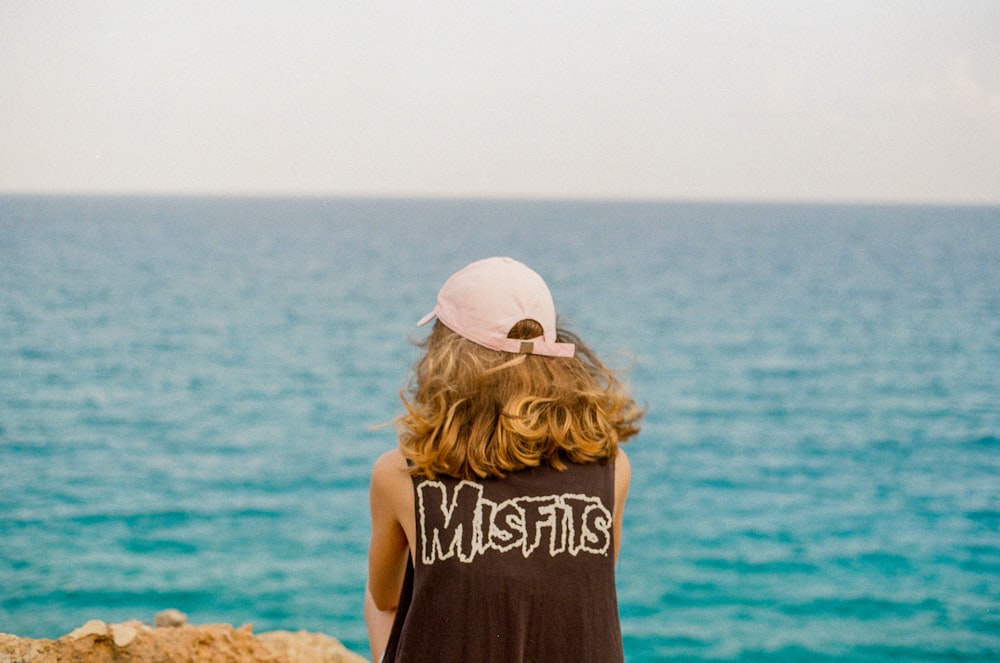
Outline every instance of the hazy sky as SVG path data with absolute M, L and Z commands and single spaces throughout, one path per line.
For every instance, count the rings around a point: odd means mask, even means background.
M 0 5 L 0 192 L 74 192 L 764 199 L 1000 203 L 1000 1 L 926 1 L 644 2 L 464 0 L 459 2 L 284 2 L 1 0 Z

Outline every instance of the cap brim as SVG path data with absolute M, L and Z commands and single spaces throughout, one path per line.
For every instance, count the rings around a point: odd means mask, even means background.
M 418 321 L 417 326 L 420 327 L 425 325 L 437 316 L 436 310 L 433 310 L 427 314 L 422 318 Z

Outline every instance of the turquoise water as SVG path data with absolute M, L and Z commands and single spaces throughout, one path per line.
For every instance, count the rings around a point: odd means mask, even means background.
M 334 200 L 44 198 L 0 197 L 0 632 L 55 638 L 91 618 L 151 620 L 157 610 L 175 606 L 196 622 L 254 623 L 256 630 L 303 628 L 328 633 L 367 654 L 361 611 L 367 539 L 367 476 L 374 457 L 394 444 L 393 429 L 376 426 L 394 416 L 419 332 L 414 327 L 445 277 L 472 259 L 500 253 L 520 258 L 547 277 L 566 322 L 615 365 L 630 368 L 633 391 L 650 408 L 643 434 L 628 447 L 635 468 L 619 572 L 619 593 L 628 661 L 1000 661 L 1000 208 Z

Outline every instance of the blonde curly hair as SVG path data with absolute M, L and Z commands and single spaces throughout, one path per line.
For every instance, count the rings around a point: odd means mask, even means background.
M 576 344 L 575 357 L 561 358 L 501 352 L 472 343 L 437 321 L 430 335 L 420 345 L 426 351 L 416 365 L 409 384 L 400 394 L 407 412 L 396 419 L 401 453 L 410 461 L 412 474 L 432 478 L 440 474 L 465 479 L 495 477 L 544 464 L 563 471 L 569 463 L 608 462 L 616 457 L 618 444 L 636 435 L 644 412 L 629 395 L 624 385 L 576 335 L 558 329 L 557 341 Z M 514 326 L 507 337 L 528 340 L 541 334 L 540 324 L 526 319 Z

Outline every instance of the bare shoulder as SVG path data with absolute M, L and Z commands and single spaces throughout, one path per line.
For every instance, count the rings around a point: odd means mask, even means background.
M 631 463 L 625 451 L 620 446 L 617 450 L 617 454 L 615 460 L 615 476 L 617 482 L 623 480 L 627 483 L 631 476 Z
M 412 478 L 405 458 L 397 448 L 383 454 L 375 461 L 372 472 L 370 490 L 370 501 L 373 529 L 376 533 L 383 532 L 383 525 L 391 531 L 398 526 L 405 536 L 402 540 L 404 544 L 409 540 L 412 554 L 415 531 L 414 500 Z
M 398 448 L 396 448 L 385 452 L 376 460 L 373 469 L 373 475 L 378 474 L 393 474 L 400 471 L 405 473 L 407 469 L 407 464 L 404 457 Z
M 626 453 L 619 446 L 614 463 L 614 525 L 615 557 L 617 561 L 622 535 L 622 526 L 625 507 L 629 491 L 631 476 L 631 465 Z
M 412 507 L 413 500 L 412 491 L 412 478 L 405 458 L 398 449 L 393 449 L 382 454 L 375 462 L 372 470 L 370 490 L 370 495 L 373 506 L 380 504 L 391 509 L 401 521 Z
M 619 447 L 614 465 L 614 488 L 615 492 L 616 506 L 619 510 L 623 508 L 628 495 L 631 479 L 631 464 L 626 453 Z

